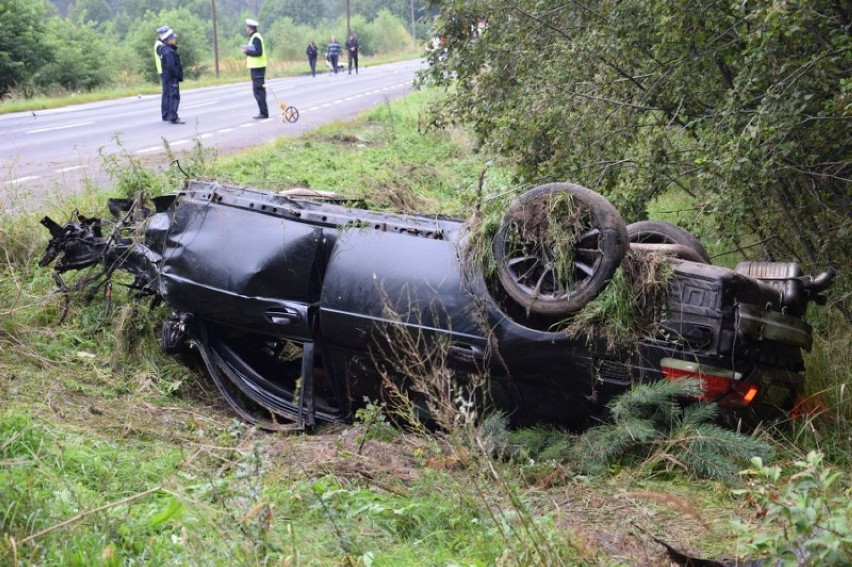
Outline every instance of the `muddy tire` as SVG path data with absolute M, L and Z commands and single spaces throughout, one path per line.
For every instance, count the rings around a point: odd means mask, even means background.
M 675 244 L 684 246 L 696 253 L 704 263 L 710 264 L 711 260 L 705 249 L 698 239 L 687 231 L 675 225 L 660 221 L 640 221 L 627 226 L 627 232 L 630 243 L 649 244 Z
M 184 351 L 188 348 L 188 344 L 189 339 L 182 327 L 180 320 L 176 318 L 170 317 L 163 324 L 161 328 L 160 341 L 161 349 L 168 354 L 177 354 Z
M 599 294 L 620 264 L 628 246 L 626 227 L 618 212 L 604 197 L 584 187 L 567 183 L 552 183 L 540 186 L 524 194 L 512 204 L 504 216 L 502 226 L 493 239 L 492 250 L 497 267 L 497 276 L 502 288 L 510 298 L 529 313 L 550 318 L 565 317 L 578 311 Z

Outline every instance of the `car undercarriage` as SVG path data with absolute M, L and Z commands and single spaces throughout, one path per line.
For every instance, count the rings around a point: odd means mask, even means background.
M 53 264 L 56 283 L 67 292 L 63 273 L 96 269 L 94 280 L 110 278 L 118 271 L 130 274 L 134 292 L 166 304 L 171 312 L 161 328 L 161 347 L 171 354 L 195 348 L 222 396 L 245 421 L 273 430 L 305 429 L 320 423 L 349 421 L 364 399 L 383 399 L 389 389 L 408 393 L 418 413 L 429 419 L 428 398 L 413 373 L 437 373 L 455 388 L 484 381 L 480 404 L 505 413 L 516 424 L 556 423 L 581 429 L 602 415 L 607 401 L 636 383 L 664 379 L 701 379 L 705 399 L 718 402 L 732 419 L 753 423 L 788 415 L 803 387 L 802 351 L 811 348 L 811 329 L 804 319 L 809 302 L 822 302 L 835 272 L 809 277 L 793 262 L 743 262 L 733 270 L 713 265 L 702 245 L 687 231 L 666 223 L 648 220 L 626 226 L 615 208 L 599 194 L 570 183 L 551 183 L 524 193 L 507 208 L 493 233 L 460 219 L 374 211 L 350 206 L 347 200 L 310 191 L 277 193 L 204 181 L 189 181 L 180 192 L 154 198 L 150 209 L 141 198 L 110 200 L 111 219 L 78 216 L 62 226 L 45 216 L 42 222 L 52 235 L 40 265 Z M 644 298 L 655 315 L 654 325 L 637 334 L 631 345 L 614 346 L 590 333 L 565 332 L 580 312 L 601 295 L 628 257 L 640 262 L 661 257 L 668 269 L 661 296 Z

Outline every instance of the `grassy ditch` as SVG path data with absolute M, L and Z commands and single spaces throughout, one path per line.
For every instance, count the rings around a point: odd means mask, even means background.
M 595 439 L 543 428 L 509 432 L 499 417 L 458 420 L 458 427 L 440 435 L 390 426 L 390 408 L 371 402 L 350 426 L 325 427 L 310 435 L 285 436 L 257 431 L 236 420 L 196 363 L 162 354 L 156 336 L 166 309 L 135 300 L 117 279 L 108 296 L 102 289 L 88 301 L 73 293 L 64 324 L 57 324 L 66 307 L 48 270 L 36 266 L 48 236 L 35 215 L 7 215 L 0 213 L 0 396 L 5 402 L 0 410 L 0 563 L 7 565 L 120 565 L 133 563 L 227 565 L 664 565 L 664 551 L 654 537 L 694 554 L 711 557 L 779 555 L 800 544 L 811 550 L 812 564 L 841 564 L 823 526 L 831 526 L 840 552 L 849 549 L 849 497 L 849 416 L 839 409 L 848 377 L 848 333 L 831 332 L 840 323 L 824 320 L 812 359 L 823 389 L 834 391 L 825 411 L 774 437 L 765 434 L 739 446 L 736 437 L 716 439 L 714 459 L 734 447 L 745 476 L 727 468 L 715 477 L 679 465 L 702 448 L 700 436 L 719 433 L 702 425 L 709 415 L 660 413 L 670 407 L 647 392 L 616 410 L 624 417 Z M 273 190 L 297 186 L 340 192 L 381 208 L 476 216 L 481 196 L 510 193 L 510 170 L 473 153 L 464 132 L 421 133 L 419 112 L 430 94 L 418 93 L 379 107 L 354 120 L 227 158 L 211 161 L 200 146 L 183 167 L 194 174 Z M 116 164 L 115 184 L 122 194 L 132 193 L 142 182 L 164 191 L 178 183 L 171 173 L 140 172 L 139 163 Z M 57 204 L 47 214 L 62 222 L 75 207 L 87 215 L 100 214 L 113 190 L 103 189 Z M 622 450 L 587 466 L 582 453 L 606 447 L 615 438 Z M 466 412 L 470 399 L 439 398 Z M 634 443 L 633 426 L 645 426 L 641 443 Z M 812 447 L 827 454 L 823 460 L 807 455 Z M 747 463 L 757 453 L 767 461 Z

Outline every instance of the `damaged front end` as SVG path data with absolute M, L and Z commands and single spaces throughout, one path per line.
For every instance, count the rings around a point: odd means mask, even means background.
M 132 236 L 138 222 L 150 213 L 141 206 L 140 200 L 110 199 L 108 205 L 114 218 L 106 223 L 113 228 L 108 235 L 104 235 L 105 221 L 99 218 L 85 216 L 76 211 L 72 220 L 61 226 L 46 215 L 40 222 L 50 233 L 51 237 L 38 264 L 43 268 L 54 262 L 53 276 L 58 288 L 67 297 L 69 289 L 62 276 L 66 272 L 93 268 L 94 272 L 77 281 L 77 289 L 88 287 L 89 294 L 93 294 L 102 286 L 109 286 L 113 272 L 120 270 L 134 276 L 134 280 L 128 286 L 139 294 L 159 297 L 157 286 L 159 273 L 158 269 L 160 257 L 155 251 L 143 244 L 138 243 Z M 67 303 L 63 312 L 62 321 L 67 313 Z

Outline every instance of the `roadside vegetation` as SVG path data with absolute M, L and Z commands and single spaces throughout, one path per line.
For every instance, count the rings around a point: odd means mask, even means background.
M 605 2 L 590 6 L 557 0 L 535 2 L 430 0 L 427 5 L 440 11 L 434 34 L 442 40 L 441 47 L 430 52 L 426 83 L 438 86 L 445 93 L 428 113 L 433 125 L 458 124 L 472 129 L 477 143 L 512 161 L 520 178 L 537 184 L 570 179 L 609 197 L 628 223 L 643 219 L 649 210 L 676 194 L 685 200 L 661 210 L 681 210 L 686 229 L 707 228 L 703 241 L 717 241 L 747 257 L 796 260 L 810 274 L 834 266 L 840 270 L 835 287 L 836 307 L 852 322 L 852 201 L 852 74 L 852 43 L 849 3 L 824 0 L 801 2 L 758 1 L 743 3 L 683 2 Z
M 688 383 L 636 390 L 613 405 L 614 423 L 582 435 L 546 428 L 508 430 L 503 415 L 479 415 L 471 402 L 476 393 L 431 391 L 446 428 L 438 434 L 414 423 L 398 427 L 405 406 L 368 402 L 351 425 L 321 428 L 312 434 L 287 436 L 256 431 L 234 418 L 197 364 L 163 354 L 156 339 L 165 310 L 134 299 L 118 280 L 89 298 L 72 290 L 67 307 L 48 270 L 36 266 L 48 236 L 37 220 L 45 213 L 61 222 L 76 209 L 87 215 L 103 214 L 108 196 L 128 196 L 142 188 L 153 194 L 176 190 L 184 176 L 175 168 L 153 171 L 126 156 L 111 158 L 112 187 L 97 187 L 37 214 L 0 214 L 0 397 L 6 402 L 0 410 L 0 563 L 14 565 L 202 564 L 207 565 L 666 565 L 665 550 L 655 538 L 695 556 L 719 558 L 785 557 L 789 564 L 843 565 L 852 549 L 852 499 L 849 384 L 852 341 L 844 317 L 832 306 L 815 315 L 817 334 L 806 381 L 819 401 L 797 420 L 747 437 L 712 425 L 713 407 L 681 411 L 669 397 L 695 386 Z M 419 92 L 375 109 L 354 120 L 221 159 L 202 145 L 176 157 L 187 174 L 275 190 L 297 186 L 339 192 L 377 208 L 469 216 L 525 189 L 509 160 L 473 151 L 477 139 L 460 127 L 425 132 L 424 110 L 436 101 L 434 92 Z M 658 219 L 671 220 L 690 198 L 673 188 L 656 196 L 653 210 Z M 692 228 L 707 241 L 714 240 L 713 225 L 697 217 Z M 728 252 L 720 236 L 711 253 Z M 413 363 L 411 380 L 426 379 Z

